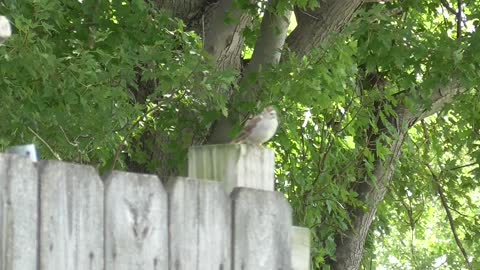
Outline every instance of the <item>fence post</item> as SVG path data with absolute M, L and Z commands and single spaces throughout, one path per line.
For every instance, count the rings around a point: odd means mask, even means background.
M 236 187 L 248 187 L 258 189 L 274 191 L 274 171 L 275 167 L 273 150 L 255 145 L 239 144 L 226 144 L 224 145 L 216 145 L 194 146 L 189 149 L 188 160 L 188 176 L 194 178 L 222 181 L 226 191 L 229 193 Z
M 16 155 L 12 155 L 0 154 L 0 269 L 7 270 L 17 270 L 15 269 L 33 270 L 37 270 L 37 260 L 38 244 L 37 239 L 38 225 L 38 174 L 33 162 L 23 157 Z

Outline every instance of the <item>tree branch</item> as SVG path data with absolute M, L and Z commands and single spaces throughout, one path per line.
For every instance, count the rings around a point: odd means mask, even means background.
M 461 94 L 467 90 L 461 86 L 459 81 L 453 78 L 447 85 L 438 87 L 430 98 L 432 104 L 430 108 L 426 109 L 420 109 L 421 113 L 418 116 L 417 120 L 421 120 L 439 111 L 443 108 L 445 104 L 452 102 L 454 97 L 458 94 Z
M 461 30 L 462 32 L 462 21 L 463 23 L 462 14 L 462 9 L 463 1 L 461 0 L 457 0 L 457 10 L 456 10 L 451 6 L 450 5 L 447 0 L 441 0 L 442 6 L 446 9 L 451 13 L 456 16 L 457 35 L 457 39 L 460 39 L 462 35 Z
M 407 111 L 403 111 L 398 114 L 396 125 L 398 133 L 393 139 L 390 149 L 391 154 L 385 157 L 385 162 L 378 158 L 376 160 L 374 166 L 373 174 L 375 178 L 368 181 L 363 181 L 356 189 L 360 199 L 366 204 L 366 210 L 360 208 L 354 209 L 353 227 L 345 233 L 344 237 L 337 236 L 336 242 L 337 246 L 336 255 L 336 261 L 333 268 L 336 270 L 342 270 L 359 269 L 362 258 L 365 241 L 374 218 L 379 204 L 383 199 L 387 191 L 388 186 L 390 183 L 399 157 L 401 152 L 401 147 L 408 131 L 411 116 Z
M 457 22 L 457 38 L 458 40 L 461 39 L 462 35 L 462 0 L 457 0 L 457 9 L 458 9 L 456 14 Z
M 246 12 L 234 6 L 234 0 L 221 0 L 218 4 L 211 15 L 211 20 L 208 27 L 209 31 L 205 33 L 204 45 L 207 52 L 211 54 L 215 59 L 220 70 L 231 68 L 240 69 L 240 57 L 244 39 L 242 33 L 247 24 L 251 21 L 251 16 Z M 229 22 L 229 23 L 224 22 L 227 17 Z
M 295 9 L 295 14 L 298 24 L 294 31 L 289 36 L 286 42 L 291 51 L 295 53 L 300 57 L 304 56 L 313 49 L 318 47 L 321 43 L 325 42 L 331 33 L 341 31 L 346 24 L 352 19 L 354 13 L 364 2 L 364 0 L 326 0 L 321 2 L 321 7 L 307 12 L 300 9 Z
M 443 6 L 451 13 L 455 15 L 457 15 L 457 11 L 452 7 L 450 5 L 447 0 L 441 0 L 442 6 Z
M 478 162 L 471 162 L 473 163 L 469 163 L 467 164 L 461 165 L 446 169 L 447 171 L 451 171 L 461 169 L 467 167 L 478 165 Z
M 426 165 L 434 181 L 437 188 L 437 191 L 440 197 L 440 199 L 442 206 L 445 210 L 450 227 L 456 243 L 465 261 L 468 268 L 468 269 L 473 270 L 473 268 L 468 258 L 468 256 L 458 236 L 458 235 L 452 215 L 449 208 L 447 200 L 442 187 L 441 186 L 440 181 L 438 177 L 434 172 L 431 166 L 427 163 Z
M 161 9 L 166 10 L 174 17 L 182 18 L 188 25 L 191 19 L 196 16 L 199 11 L 204 11 L 203 7 L 204 7 L 213 1 L 205 0 L 186 0 L 182 1 L 170 0 L 149 0 L 154 3 L 157 9 Z
M 263 17 L 260 29 L 260 34 L 256 42 L 251 61 L 249 63 L 245 71 L 245 75 L 247 75 L 251 72 L 258 72 L 262 66 L 269 65 L 277 65 L 281 56 L 281 51 L 285 42 L 286 37 L 292 11 L 287 11 L 283 14 L 278 14 L 275 8 L 280 0 L 269 0 L 268 4 Z
M 264 16 L 261 23 L 259 37 L 257 38 L 253 53 L 252 58 L 245 70 L 242 78 L 239 84 L 248 84 L 250 74 L 259 72 L 262 68 L 276 65 L 279 63 L 286 37 L 292 11 L 287 11 L 280 15 L 276 9 L 279 0 L 269 0 L 266 8 L 264 12 Z M 250 87 L 246 87 L 249 91 L 245 91 L 240 99 L 243 102 L 252 102 L 256 100 L 259 93 L 259 89 L 255 82 Z

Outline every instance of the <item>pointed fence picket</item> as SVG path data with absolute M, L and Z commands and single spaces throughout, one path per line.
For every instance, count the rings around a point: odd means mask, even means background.
M 81 270 L 85 269 L 126 270 L 168 270 L 309 270 L 309 233 L 307 229 L 292 226 L 291 208 L 284 196 L 274 191 L 274 156 L 272 151 L 261 147 L 245 145 L 215 145 L 190 148 L 189 157 L 189 178 L 177 177 L 169 179 L 164 186 L 158 176 L 114 171 L 102 179 L 92 167 L 56 161 L 41 161 L 37 163 L 16 155 L 0 154 L 0 270 Z

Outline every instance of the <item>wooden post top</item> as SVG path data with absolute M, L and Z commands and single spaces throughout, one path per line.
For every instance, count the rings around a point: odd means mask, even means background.
M 244 144 L 223 144 L 221 145 L 210 145 L 194 146 L 189 149 L 188 160 L 188 176 L 193 178 L 223 181 L 226 192 L 230 192 L 236 187 L 246 187 L 272 191 L 274 190 L 274 171 L 275 167 L 273 150 L 261 146 Z

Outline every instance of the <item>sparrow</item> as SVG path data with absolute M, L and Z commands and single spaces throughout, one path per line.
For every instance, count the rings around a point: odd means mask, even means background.
M 272 106 L 269 106 L 264 109 L 262 113 L 248 120 L 247 121 L 242 131 L 236 139 L 231 142 L 233 143 L 243 143 L 260 145 L 273 137 L 276 131 L 278 124 L 277 114 L 275 110 Z

